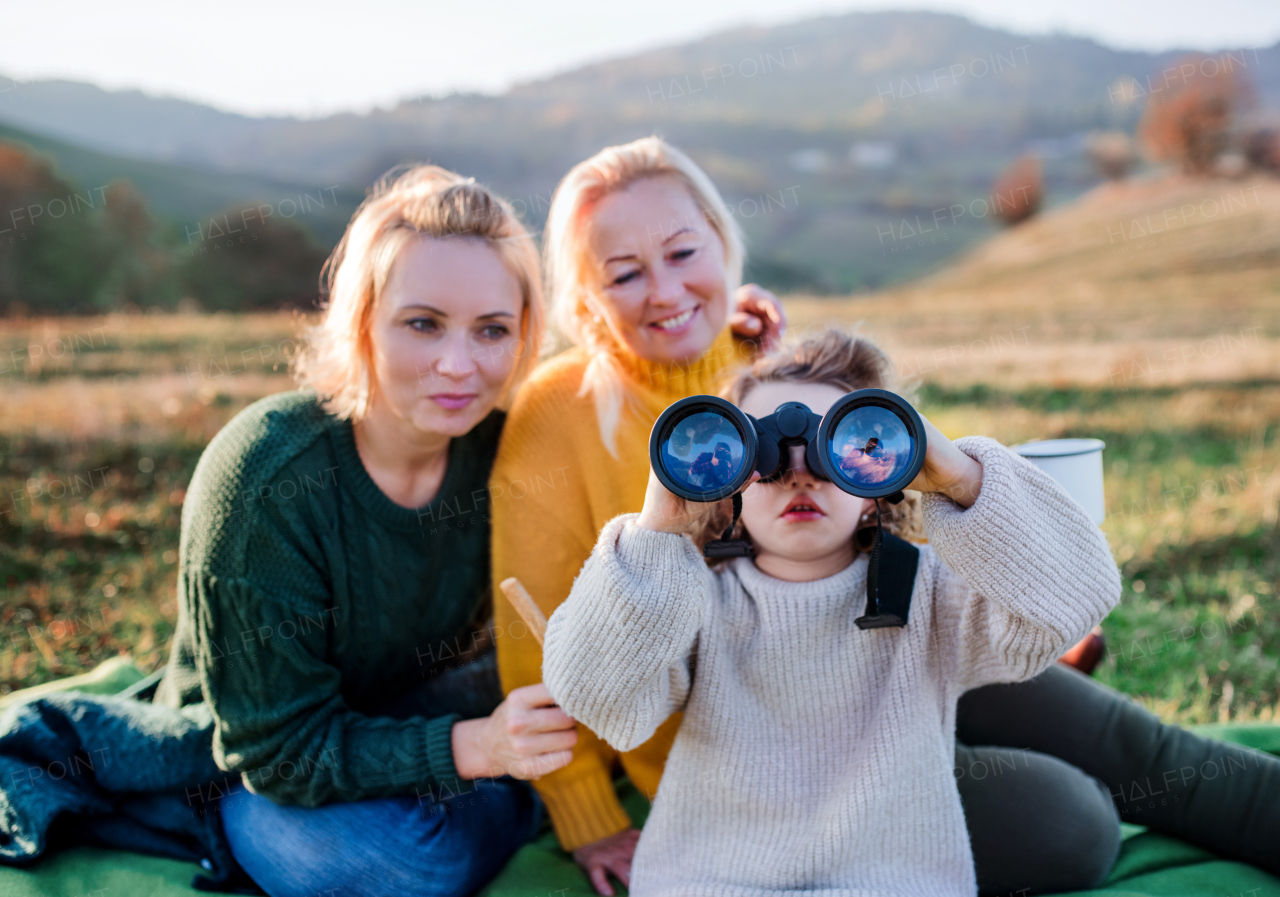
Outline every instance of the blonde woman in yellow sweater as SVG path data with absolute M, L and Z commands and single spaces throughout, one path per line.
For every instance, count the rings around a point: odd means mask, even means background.
M 574 168 L 557 188 L 544 238 L 557 327 L 575 346 L 541 366 L 509 414 L 493 475 L 493 583 L 517 575 L 548 615 L 565 599 L 602 526 L 613 517 L 642 507 L 648 475 L 647 433 L 660 411 L 680 397 L 717 391 L 722 374 L 753 358 L 756 343 L 747 337 L 777 338 L 783 324 L 780 305 L 771 293 L 753 285 L 739 286 L 743 261 L 742 236 L 714 185 L 687 156 L 656 138 L 606 150 Z M 573 762 L 536 783 L 562 845 L 585 867 L 601 894 L 611 893 L 606 870 L 625 879 L 637 835 L 614 793 L 613 768 L 617 760 L 641 792 L 653 796 L 679 720 L 672 719 L 645 746 L 620 755 L 581 725 Z M 504 691 L 541 681 L 541 652 L 531 638 L 499 637 L 498 663 Z M 499 632 L 522 631 L 510 606 L 499 593 L 494 600 Z
M 714 185 L 688 158 L 656 137 L 605 150 L 575 167 L 558 186 L 543 239 L 554 321 L 573 347 L 541 366 L 523 388 L 507 418 L 492 477 L 493 583 L 519 576 L 548 616 L 564 601 L 607 520 L 643 507 L 648 474 L 648 433 L 659 412 L 684 395 L 717 392 L 726 375 L 753 356 L 753 347 L 732 334 L 776 337 L 783 321 L 772 296 L 756 287 L 737 287 L 744 257 L 740 236 Z M 1274 844 L 1280 833 L 1280 761 L 1232 747 L 1165 725 L 1128 698 L 1057 664 L 1028 683 L 984 687 L 965 694 L 957 709 L 956 777 L 982 893 L 1065 891 L 1094 886 L 1107 876 L 1119 847 L 1119 816 L 1279 872 Z M 610 873 L 627 884 L 637 837 L 611 783 L 617 763 L 644 794 L 654 796 L 680 719 L 672 717 L 638 748 L 619 754 L 581 724 L 572 762 L 535 782 L 561 842 L 585 869 L 600 894 L 611 894 Z M 540 682 L 542 654 L 533 639 L 513 637 L 523 631 L 504 595 L 495 594 L 499 670 L 505 691 Z M 1237 774 L 1182 778 L 1163 801 L 1137 799 L 1134 782 L 1160 782 L 1169 769 L 1211 770 L 1217 766 Z M 868 368 L 859 386 L 892 386 L 888 362 Z

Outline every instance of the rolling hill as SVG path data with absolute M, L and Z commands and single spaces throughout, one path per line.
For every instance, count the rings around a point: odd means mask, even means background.
M 905 380 L 927 380 L 961 390 L 979 382 L 987 387 L 1058 388 L 1068 385 L 1116 394 L 1210 383 L 1237 383 L 1275 394 L 1280 381 L 1280 178 L 1258 174 L 1236 179 L 1165 176 L 1100 185 L 1076 200 L 999 235 L 958 258 L 930 277 L 864 297 L 841 301 L 795 297 L 788 306 L 794 323 L 804 328 L 832 320 L 857 320 L 891 347 Z
M 128 180 L 140 191 L 153 211 L 179 227 L 199 228 L 203 220 L 232 205 L 253 202 L 266 202 L 275 205 L 304 193 L 315 195 L 320 185 L 292 183 L 260 175 L 222 171 L 91 150 L 63 141 L 0 124 L 0 140 L 26 147 L 37 154 L 52 159 L 61 174 L 84 189 L 94 189 L 118 179 Z M 322 241 L 333 243 L 340 237 L 347 221 L 363 196 L 344 190 L 321 194 L 329 206 L 322 208 L 309 204 L 310 214 L 298 219 Z
M 0 122 L 63 142 L 47 150 L 78 179 L 73 147 L 175 167 L 146 172 L 157 207 L 180 219 L 198 218 L 223 188 L 246 199 L 287 194 L 297 184 L 333 189 L 353 204 L 372 180 L 394 164 L 426 159 L 475 176 L 512 198 L 533 228 L 541 227 L 555 185 L 570 165 L 609 144 L 658 132 L 689 151 L 717 181 L 749 235 L 754 276 L 777 288 L 831 293 L 873 289 L 919 276 L 992 235 L 991 219 L 963 219 L 928 241 L 904 239 L 902 224 L 987 195 L 995 174 L 1019 154 L 1034 153 L 1043 160 L 1050 205 L 1078 196 L 1098 181 L 1082 154 L 1083 134 L 1096 129 L 1132 129 L 1146 100 L 1185 54 L 1122 51 L 1069 35 L 1027 35 L 981 26 L 958 16 L 921 12 L 882 12 L 828 16 L 768 27 L 741 28 L 516 85 L 504 94 L 411 98 L 390 109 L 309 119 L 247 117 L 186 101 L 63 81 L 20 82 L 0 104 Z M 1269 48 L 1223 50 L 1216 59 L 1243 72 L 1255 87 L 1262 111 L 1280 108 L 1280 44 Z M 336 224 L 316 221 L 319 234 Z

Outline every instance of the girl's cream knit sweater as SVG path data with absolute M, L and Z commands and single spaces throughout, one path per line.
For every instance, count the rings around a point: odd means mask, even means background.
M 690 539 L 638 529 L 627 514 L 608 523 L 567 600 L 549 621 L 543 670 L 547 687 L 565 710 L 624 752 L 644 742 L 672 712 L 684 710 L 683 720 L 633 862 L 632 895 L 759 897 L 800 892 L 822 895 L 974 895 L 977 889 L 966 827 L 952 773 L 956 701 L 964 691 L 989 682 L 1023 680 L 1041 671 L 1100 620 L 1117 601 L 1121 582 L 1103 533 L 1052 479 L 990 438 L 966 437 L 955 444 L 983 465 L 982 493 L 967 511 L 937 494 L 923 497 L 927 545 L 923 545 L 907 627 L 861 631 L 852 622 L 865 611 L 866 556 L 833 577 L 803 584 L 776 580 L 741 558 L 717 574 L 707 568 Z

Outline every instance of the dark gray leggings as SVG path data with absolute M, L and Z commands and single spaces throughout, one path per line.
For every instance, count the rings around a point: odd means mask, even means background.
M 973 848 L 981 893 L 1013 895 L 1084 889 L 1100 884 L 1109 873 L 1120 846 L 1119 821 L 1136 823 L 1279 874 L 1280 868 L 1280 758 L 1204 738 L 1176 726 L 1166 725 L 1131 699 L 1067 667 L 1057 665 L 1028 682 L 983 687 L 963 695 L 957 709 L 956 777 Z

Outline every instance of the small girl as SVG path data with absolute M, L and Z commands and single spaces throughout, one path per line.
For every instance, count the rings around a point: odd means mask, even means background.
M 975 895 L 978 886 L 953 770 L 956 700 L 967 690 L 986 683 L 1027 679 L 1043 670 L 1102 619 L 1118 600 L 1121 582 L 1103 533 L 1053 479 L 990 438 L 969 436 L 952 443 L 925 419 L 928 454 L 912 489 L 920 492 L 924 536 L 906 627 L 862 630 L 853 623 L 865 610 L 867 556 L 859 551 L 859 530 L 875 520 L 876 502 L 849 495 L 806 468 L 803 447 L 791 448 L 790 468 L 779 481 L 750 483 L 742 496 L 741 527 L 755 554 L 709 569 L 697 548 L 723 516 L 723 508 L 679 500 L 651 474 L 643 511 L 612 519 L 548 628 L 543 669 L 545 683 L 562 708 L 623 752 L 642 744 L 674 712 L 685 714 L 634 858 L 631 887 L 633 895 L 773 895 L 805 890 L 826 895 Z M 760 360 L 732 384 L 726 396 L 752 416 L 764 417 L 785 401 L 800 401 L 821 416 L 843 394 L 875 383 L 885 356 L 871 343 L 829 329 L 822 336 Z M 889 530 L 910 534 L 912 499 L 885 513 Z

